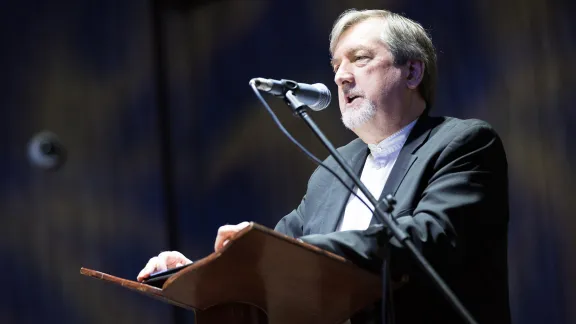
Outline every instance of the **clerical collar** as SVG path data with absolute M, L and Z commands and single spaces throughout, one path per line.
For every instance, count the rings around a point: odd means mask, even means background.
M 387 159 L 392 156 L 398 153 L 401 149 L 406 141 L 411 130 L 415 124 L 416 124 L 417 120 L 415 120 L 407 125 L 397 132 L 377 144 L 368 144 L 368 147 L 374 160 L 378 160 Z

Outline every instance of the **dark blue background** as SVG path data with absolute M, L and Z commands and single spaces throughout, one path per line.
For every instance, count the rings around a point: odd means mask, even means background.
M 335 93 L 327 40 L 333 21 L 346 8 L 382 8 L 406 14 L 429 30 L 439 53 L 439 88 L 433 113 L 489 120 L 505 141 L 510 167 L 511 195 L 510 264 L 511 303 L 515 323 L 575 323 L 576 274 L 574 206 L 574 133 L 575 27 L 572 18 L 574 4 L 540 0 L 484 1 L 253 1 L 245 0 L 198 3 L 182 1 L 29 1 L 0 3 L 0 112 L 0 135 L 4 142 L 0 163 L 0 253 L 4 292 L 0 298 L 0 323 L 154 323 L 174 321 L 171 306 L 80 276 L 78 269 L 83 266 L 132 279 L 151 256 L 175 247 L 195 260 L 212 252 L 214 236 L 219 225 L 250 220 L 271 227 L 300 202 L 309 176 L 315 166 L 280 133 L 248 87 L 250 78 L 263 77 L 325 83 Z M 57 172 L 45 172 L 31 165 L 26 154 L 28 140 L 43 129 L 56 132 L 70 153 L 66 165 Z M 323 159 L 327 154 L 305 125 L 291 114 L 281 101 L 267 97 L 285 124 L 304 145 Z M 312 115 L 335 145 L 344 145 L 354 136 L 341 125 L 335 99 L 328 110 Z M 183 317 L 192 322 L 190 312 Z

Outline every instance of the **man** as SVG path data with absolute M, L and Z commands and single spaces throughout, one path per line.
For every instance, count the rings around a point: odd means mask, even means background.
M 399 15 L 383 10 L 349 11 L 341 15 L 334 25 L 331 35 L 330 48 L 343 123 L 359 137 L 339 150 L 373 195 L 381 200 L 387 194 L 393 194 L 397 202 L 392 215 L 479 323 L 510 323 L 507 276 L 507 230 L 508 218 L 507 163 L 503 146 L 495 131 L 485 121 L 430 117 L 428 113 L 434 97 L 436 73 L 436 54 L 429 36 L 419 24 Z M 324 169 L 318 168 L 310 178 L 306 194 L 299 207 L 279 221 L 275 230 L 344 256 L 360 266 L 379 273 L 384 262 L 388 263 L 389 277 L 399 286 L 389 294 L 385 315 L 387 323 L 459 323 L 463 321 L 403 247 L 357 198 Z M 177 252 L 164 252 L 151 260 L 138 276 L 141 281 L 153 272 L 192 262 Z M 248 223 L 220 227 L 214 249 L 220 250 L 232 236 Z M 383 321 L 376 305 L 355 315 L 351 323 L 378 323 Z M 344 173 L 331 157 L 324 163 L 344 177 Z M 362 193 L 356 190 L 357 194 L 366 201 Z

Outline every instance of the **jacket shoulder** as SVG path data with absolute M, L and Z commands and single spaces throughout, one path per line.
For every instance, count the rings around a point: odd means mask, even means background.
M 453 117 L 433 117 L 436 122 L 436 126 L 432 129 L 430 137 L 433 141 L 450 142 L 458 137 L 472 136 L 477 135 L 486 136 L 494 138 L 499 138 L 499 136 L 491 124 L 484 120 L 472 118 L 473 119 L 461 119 Z

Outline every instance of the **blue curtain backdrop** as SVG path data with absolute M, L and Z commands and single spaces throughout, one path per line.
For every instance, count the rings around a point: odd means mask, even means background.
M 576 37 L 573 2 L 536 0 L 482 1 L 417 1 L 333 0 L 139 1 L 117 0 L 47 2 L 32 0 L 0 3 L 0 112 L 0 138 L 4 139 L 0 165 L 0 258 L 4 292 L 0 298 L 0 323 L 192 323 L 193 315 L 145 297 L 79 276 L 81 265 L 132 279 L 151 256 L 168 249 L 179 249 L 194 260 L 210 254 L 218 226 L 249 220 L 271 227 L 299 203 L 314 165 L 280 133 L 248 87 L 252 77 L 286 78 L 308 83 L 323 82 L 335 93 L 328 49 L 328 36 L 333 21 L 347 8 L 382 8 L 406 14 L 429 30 L 439 53 L 439 90 L 433 114 L 488 120 L 504 139 L 510 166 L 511 219 L 510 238 L 510 286 L 514 323 L 576 323 L 575 198 L 575 135 Z M 44 129 L 56 133 L 69 152 L 66 164 L 59 171 L 46 172 L 31 164 L 27 152 L 29 140 Z M 306 147 L 323 159 L 327 153 L 307 128 L 280 100 L 269 101 L 284 123 Z M 341 124 L 335 99 L 329 108 L 312 116 L 336 146 L 355 138 Z

